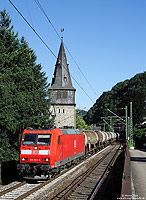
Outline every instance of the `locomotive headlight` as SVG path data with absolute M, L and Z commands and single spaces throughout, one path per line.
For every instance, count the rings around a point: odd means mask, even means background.
M 20 160 L 24 161 L 28 161 L 28 158 L 23 158 Z
M 49 159 L 50 158 L 43 158 L 43 161 L 47 161 L 48 163 Z

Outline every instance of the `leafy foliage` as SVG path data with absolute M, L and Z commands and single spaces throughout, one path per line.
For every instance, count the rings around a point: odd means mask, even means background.
M 76 128 L 81 130 L 82 129 L 87 130 L 91 130 L 91 127 L 88 125 L 86 123 L 83 119 L 82 114 L 84 113 L 83 110 L 81 110 L 77 109 L 76 112 Z
M 133 104 L 133 121 L 134 125 L 139 123 L 143 121 L 143 120 L 146 115 L 146 72 L 135 75 L 133 78 L 129 79 L 131 80 L 126 80 L 117 84 L 113 87 L 111 91 L 105 92 L 97 99 L 95 104 L 89 110 L 84 118 L 87 124 L 98 124 L 102 122 L 101 117 L 109 116 L 110 114 L 108 110 L 109 109 L 116 113 L 116 114 L 120 116 L 125 116 L 124 109 L 123 110 L 120 108 L 125 108 L 125 106 L 128 106 L 128 112 L 130 109 L 130 103 L 132 100 Z M 129 112 L 128 115 L 130 115 Z
M 88 112 L 82 109 L 76 109 L 77 114 L 81 116 L 82 117 L 84 117 L 87 113 Z
M 146 125 L 141 125 L 135 128 L 134 129 L 134 137 L 133 135 L 135 142 L 136 148 L 144 148 L 144 142 L 146 145 Z
M 50 108 L 50 101 L 48 97 L 48 90 L 47 80 L 40 64 L 36 64 L 36 58 L 35 54 L 33 50 L 29 48 L 27 43 L 23 36 L 19 41 L 18 37 L 18 33 L 14 34 L 13 27 L 14 26 L 10 26 L 11 22 L 9 15 L 5 11 L 1 11 L 0 18 L 0 135 L 0 161 L 4 161 L 11 157 L 12 158 L 16 158 L 16 155 L 19 148 L 19 140 L 21 136 L 23 129 L 27 127 L 40 128 L 44 128 L 50 125 L 48 109 Z

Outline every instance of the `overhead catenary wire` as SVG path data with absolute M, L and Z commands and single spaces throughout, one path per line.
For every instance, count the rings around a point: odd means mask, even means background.
M 11 0 L 8 0 L 15 9 L 27 24 L 33 31 L 41 41 L 46 47 L 55 58 L 57 59 L 57 56 L 55 54 L 49 47 L 41 37 L 32 26 L 22 14 L 13 3 Z M 86 95 L 86 97 L 87 95 L 89 99 L 94 103 L 94 102 L 88 94 L 78 82 L 73 76 L 73 75 L 70 74 L 70 75 L 72 78 L 77 84 Z M 62 65 L 62 67 L 63 67 L 67 70 L 65 66 Z
M 56 59 L 57 57 L 45 42 L 41 37 L 35 30 L 32 26 L 21 13 L 13 3 L 11 0 L 8 0 L 15 9 L 27 24 L 34 32 L 37 36 L 43 43 L 46 47 L 51 53 Z
M 78 69 L 81 73 L 82 75 L 85 79 L 88 84 L 95 95 L 97 96 L 97 95 L 94 89 L 84 74 L 76 61 L 69 50 L 65 44 L 64 42 L 64 45 L 69 54 L 74 62 Z M 49 23 L 50 23 L 58 37 L 59 37 L 60 41 L 62 39 L 59 34 L 55 27 L 47 15 L 45 11 L 39 1 L 40 0 L 34 0 L 40 9 L 47 19 Z
M 48 17 L 43 8 L 38 0 L 35 0 L 36 3 L 45 16 L 49 22 L 56 33 L 59 38 L 61 39 L 61 38 L 56 29 L 49 18 Z

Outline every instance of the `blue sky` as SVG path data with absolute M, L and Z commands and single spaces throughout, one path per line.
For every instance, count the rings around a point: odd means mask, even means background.
M 102 93 L 111 89 L 117 83 L 131 78 L 138 73 L 143 73 L 146 69 L 146 0 L 39 0 L 47 15 L 61 36 L 60 28 L 64 28 L 65 30 L 63 34 L 64 42 L 82 71 L 94 89 L 95 93 L 93 91 L 82 75 L 80 71 L 66 50 L 67 58 L 69 65 L 70 72 L 74 78 L 78 81 L 94 102 L 92 102 L 76 83 L 72 79 L 73 85 L 77 90 L 76 93 L 76 102 L 77 108 L 85 109 L 88 110 Z M 15 32 L 18 32 L 18 37 L 24 36 L 30 47 L 35 51 L 37 58 L 37 63 L 42 63 L 43 70 L 48 78 L 48 82 L 50 83 L 53 75 L 56 59 L 47 49 L 28 26 L 12 6 L 8 0 L 0 0 L 0 10 L 6 9 L 10 15 Z M 60 40 L 52 28 L 52 27 L 40 10 L 34 0 L 11 0 L 19 10 L 34 27 L 35 29 L 55 54 L 57 57 L 60 45 Z

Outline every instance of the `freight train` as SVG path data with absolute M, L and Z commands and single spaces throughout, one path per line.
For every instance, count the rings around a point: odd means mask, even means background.
M 86 155 L 90 153 L 90 154 L 97 151 L 111 143 L 116 140 L 119 136 L 118 134 L 110 132 L 96 131 L 88 130 L 88 131 L 72 129 L 63 129 L 59 128 L 48 130 L 37 130 L 30 128 L 24 130 L 22 136 L 20 151 L 20 163 L 16 165 L 20 175 L 23 177 L 35 178 L 36 176 L 41 178 L 43 176 L 48 179 L 58 173 L 63 169 L 70 165 L 77 162 Z

